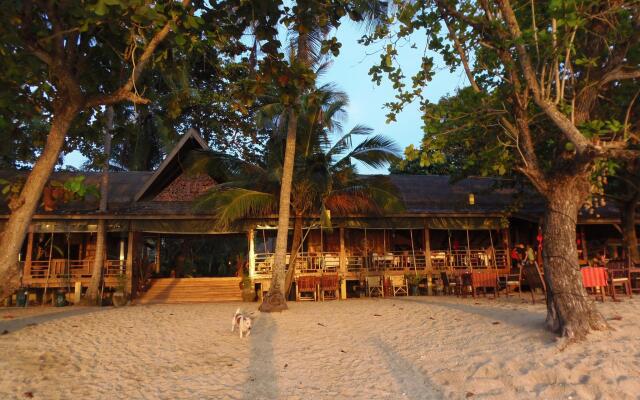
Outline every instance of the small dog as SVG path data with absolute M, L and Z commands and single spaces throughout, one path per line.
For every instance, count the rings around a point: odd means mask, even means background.
M 235 313 L 233 317 L 232 323 L 232 327 L 231 331 L 234 332 L 236 327 L 238 327 L 240 338 L 242 338 L 245 336 L 249 336 L 251 332 L 252 321 L 250 317 L 244 315 L 241 311 L 239 307 Z

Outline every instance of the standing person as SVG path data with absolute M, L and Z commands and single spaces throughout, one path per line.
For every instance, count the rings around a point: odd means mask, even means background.
M 535 252 L 532 246 L 528 244 L 526 248 L 525 263 L 530 264 L 535 264 L 536 260 L 536 257 Z
M 510 255 L 511 261 L 511 266 L 512 270 L 517 270 L 519 266 L 521 259 L 520 253 L 518 249 L 518 246 L 514 246 L 514 247 L 511 251 Z

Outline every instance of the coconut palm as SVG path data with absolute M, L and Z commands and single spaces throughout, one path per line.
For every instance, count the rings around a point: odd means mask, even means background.
M 297 254 L 301 244 L 304 218 L 318 216 L 322 227 L 331 228 L 330 215 L 343 216 L 364 213 L 382 213 L 401 209 L 400 203 L 386 177 L 359 176 L 355 161 L 374 168 L 381 167 L 398 159 L 398 148 L 392 140 L 380 135 L 372 135 L 372 129 L 359 124 L 343 135 L 341 122 L 348 104 L 348 97 L 330 85 L 325 85 L 310 93 L 302 99 L 297 124 L 297 150 L 295 156 L 295 176 L 292 180 L 291 207 L 294 217 L 294 229 L 289 263 L 290 267 L 285 279 L 285 293 L 290 288 Z M 260 165 L 245 162 L 231 156 L 213 152 L 200 153 L 192 160 L 192 170 L 205 170 L 217 180 L 225 182 L 217 186 L 199 200 L 196 207 L 216 210 L 217 222 L 220 228 L 227 229 L 242 219 L 269 214 L 277 211 L 283 155 L 283 135 L 274 134 L 266 149 L 264 163 Z M 361 143 L 354 145 L 355 137 L 366 137 Z M 337 134 L 341 136 L 334 142 L 330 139 Z M 277 130 L 280 125 L 274 124 L 271 128 Z M 269 105 L 269 112 L 273 112 L 275 107 Z

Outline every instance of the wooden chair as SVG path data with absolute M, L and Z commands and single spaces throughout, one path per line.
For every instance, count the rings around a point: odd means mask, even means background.
M 606 290 L 608 286 L 608 277 L 606 268 L 600 267 L 587 267 L 581 269 L 583 284 L 584 288 L 588 290 L 593 289 L 596 299 L 600 296 L 601 301 L 604 302 L 604 295 Z
M 536 263 L 529 263 L 521 267 L 522 280 L 529 288 L 531 295 L 532 299 L 532 303 L 535 304 L 535 289 L 541 289 L 546 294 L 546 286 L 544 280 L 540 271 Z
M 521 297 L 521 293 L 522 289 L 521 287 L 522 277 L 522 267 L 520 264 L 518 267 L 518 272 L 514 274 L 507 274 L 505 284 L 505 292 L 508 297 L 510 290 L 511 287 L 519 289 L 518 290 L 519 297 Z
M 616 299 L 616 288 L 620 287 L 624 290 L 625 294 L 632 298 L 631 277 L 630 270 L 627 266 L 626 262 L 621 260 L 622 261 L 610 261 L 607 265 L 609 280 L 610 287 L 609 288 L 610 294 L 615 301 Z
M 371 297 L 375 293 L 377 296 L 384 297 L 384 290 L 381 276 L 366 276 L 367 291 L 367 295 Z
M 301 276 L 297 278 L 296 285 L 296 301 L 307 300 L 317 301 L 317 297 L 318 289 L 317 290 L 318 282 L 318 278 L 315 276 Z M 311 293 L 310 297 L 302 295 L 305 293 Z
M 321 276 L 320 281 L 320 298 L 322 302 L 326 299 L 337 300 L 339 299 L 339 292 L 340 280 L 338 274 L 327 274 Z
M 482 289 L 485 296 L 488 288 L 494 289 L 493 290 L 494 299 L 499 296 L 498 287 L 498 275 L 496 271 L 482 272 L 475 272 L 475 271 L 471 273 L 471 279 L 472 293 L 473 297 L 476 297 L 476 293 L 478 289 Z
M 443 293 L 452 295 L 457 293 L 457 288 L 456 281 L 450 279 L 448 274 L 446 272 L 442 271 L 440 274 L 443 287 Z
M 390 278 L 390 288 L 391 286 L 393 296 L 402 295 L 408 296 L 408 286 L 407 281 L 405 276 L 401 275 L 392 275 L 388 278 Z
M 457 276 L 456 287 L 458 289 L 456 294 L 459 298 L 461 296 L 466 298 L 469 293 L 473 293 L 473 284 L 471 274 L 470 272 L 462 272 Z

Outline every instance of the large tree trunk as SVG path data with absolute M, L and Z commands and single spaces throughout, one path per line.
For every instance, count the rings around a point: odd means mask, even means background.
M 53 169 L 57 162 L 69 128 L 80 109 L 78 105 L 68 102 L 54 114 L 45 146 L 41 155 L 35 164 L 24 185 L 17 202 L 14 203 L 10 217 L 0 237 L 1 246 L 0 247 L 0 298 L 4 298 L 16 290 L 19 285 L 18 275 L 19 271 L 18 255 L 28 230 L 33 215 L 38 206 L 44 187 L 50 176 Z
M 86 303 L 93 305 L 98 304 L 101 283 L 105 257 L 106 227 L 106 221 L 103 219 L 99 219 L 97 228 L 95 258 L 93 262 L 91 279 L 85 297 Z M 102 167 L 102 171 L 100 187 L 100 199 L 99 212 L 102 214 L 107 211 L 109 180 L 109 161 L 111 150 L 111 137 L 113 126 L 114 111 L 112 106 L 108 106 L 106 112 L 106 124 L 104 136 L 104 154 L 105 159 Z
M 300 246 L 302 242 L 303 232 L 303 216 L 296 212 L 293 229 L 294 229 L 291 248 L 291 253 L 289 263 L 289 269 L 286 274 L 285 285 L 285 295 L 288 299 L 291 288 L 295 274 L 296 261 Z
M 543 230 L 543 255 L 545 279 L 547 287 L 547 328 L 570 340 L 579 340 L 583 338 L 592 330 L 604 329 L 606 325 L 601 315 L 596 311 L 594 303 L 584 289 L 578 259 L 576 240 L 576 224 L 579 207 L 589 192 L 589 184 L 587 176 L 576 175 L 559 179 L 551 185 L 555 190 L 547 194 L 547 208 L 545 215 Z
M 628 249 L 630 260 L 634 263 L 640 263 L 640 253 L 638 249 L 638 240 L 636 230 L 636 209 L 638 205 L 640 194 L 638 194 L 628 201 L 620 205 L 620 212 L 622 225 L 624 246 Z
M 277 233 L 274 261 L 272 272 L 271 286 L 260 307 L 260 311 L 267 312 L 282 311 L 287 309 L 286 300 L 284 295 L 285 285 L 285 271 L 290 212 L 290 203 L 292 184 L 292 180 L 294 169 L 295 153 L 297 126 L 297 115 L 292 108 L 289 112 L 284 160 L 282 174 L 279 204 L 279 211 Z

